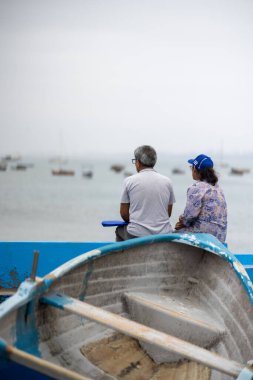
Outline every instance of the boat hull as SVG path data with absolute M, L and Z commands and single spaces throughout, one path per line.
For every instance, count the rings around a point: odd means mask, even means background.
M 80 352 L 92 342 L 99 342 L 114 333 L 113 329 L 80 316 L 40 302 L 41 296 L 51 293 L 64 295 L 128 318 L 137 320 L 143 324 L 209 349 L 227 358 L 244 364 L 252 358 L 253 346 L 252 285 L 245 271 L 233 255 L 216 240 L 208 236 L 203 239 L 194 235 L 185 235 L 174 234 L 136 239 L 126 242 L 109 245 L 84 254 L 63 265 L 35 283 L 27 283 L 21 285 L 18 296 L 10 298 L 0 310 L 0 335 L 6 342 L 25 351 L 95 379 L 105 378 L 114 378 Z M 213 330 L 218 329 L 216 322 L 221 326 L 221 332 L 203 340 L 198 339 L 199 324 L 185 325 L 185 320 L 193 320 L 192 308 L 197 305 L 201 308 L 201 312 L 196 311 L 197 321 L 201 320 L 202 313 L 211 314 L 214 322 Z M 179 327 L 175 322 L 172 331 L 168 329 L 159 310 L 158 297 L 169 300 L 170 307 L 174 301 L 175 310 L 181 317 Z M 181 360 L 182 356 L 174 356 L 149 344 L 141 344 L 155 362 L 168 362 Z M 150 302 L 154 297 L 157 305 L 150 319 L 151 311 L 136 301 L 136 297 L 143 297 Z M 212 369 L 211 379 L 228 379 L 232 377 Z M 189 333 L 189 326 L 196 331 L 195 338 Z M 182 337 L 182 324 L 186 327 Z M 130 297 L 135 298 L 135 302 L 129 302 Z M 182 321 L 182 310 L 185 316 Z M 178 309 L 180 304 L 183 309 Z

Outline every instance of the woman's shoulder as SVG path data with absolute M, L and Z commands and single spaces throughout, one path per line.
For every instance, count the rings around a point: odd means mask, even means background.
M 204 189 L 209 187 L 211 185 L 206 182 L 202 181 L 196 181 L 189 187 L 192 188 L 197 188 Z
M 210 188 L 210 184 L 206 183 L 208 182 L 200 181 L 195 181 L 188 189 L 188 193 L 191 194 L 200 194 L 204 195 L 208 190 Z
M 197 191 L 203 194 L 209 194 L 213 196 L 213 195 L 218 194 L 222 194 L 224 195 L 223 189 L 220 187 L 218 183 L 217 183 L 214 185 L 209 183 L 205 181 L 197 181 L 194 185 L 193 190 L 195 187 L 195 191 Z

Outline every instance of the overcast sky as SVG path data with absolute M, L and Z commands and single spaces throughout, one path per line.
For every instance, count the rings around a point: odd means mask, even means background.
M 91 0 L 0 0 L 0 126 L 1 130 L 0 154 L 57 154 L 63 149 L 65 155 L 118 152 L 132 152 L 137 145 L 152 144 L 159 152 L 176 153 L 194 152 L 199 153 L 218 152 L 223 144 L 224 153 L 237 152 L 253 152 L 253 0 Z

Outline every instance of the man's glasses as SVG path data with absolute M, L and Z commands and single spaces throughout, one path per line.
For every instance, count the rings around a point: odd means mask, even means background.
M 134 158 L 133 160 L 132 158 L 132 163 L 135 164 L 137 160 Z

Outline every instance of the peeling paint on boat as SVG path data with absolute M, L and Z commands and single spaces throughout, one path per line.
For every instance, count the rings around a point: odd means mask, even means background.
M 16 338 L 15 347 L 38 357 L 42 357 L 39 349 L 39 333 L 37 329 L 36 322 L 36 315 L 34 311 L 35 309 L 35 303 L 36 302 L 32 301 L 18 309 L 17 321 L 16 326 Z

